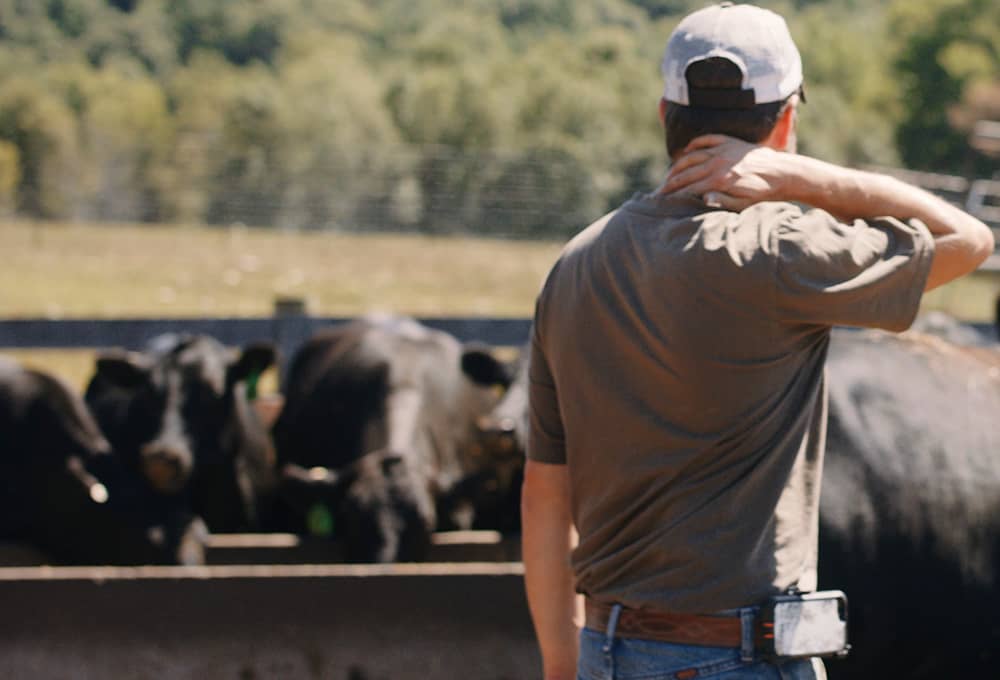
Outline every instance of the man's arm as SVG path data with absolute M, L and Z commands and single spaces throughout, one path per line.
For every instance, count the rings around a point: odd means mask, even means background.
M 521 504 L 522 526 L 522 547 L 528 603 L 542 655 L 545 680 L 575 680 L 582 601 L 575 593 L 569 553 L 577 540 L 570 513 L 569 477 L 566 465 L 542 463 L 528 459 L 525 469 Z
M 674 164 L 663 190 L 669 193 L 678 191 L 705 196 L 706 202 L 730 210 L 741 210 L 755 203 L 774 200 L 795 201 L 825 210 L 842 220 L 861 219 L 889 216 L 901 219 L 918 219 L 926 225 L 935 241 L 935 254 L 925 288 L 929 290 L 973 271 L 994 251 L 993 232 L 979 220 L 929 193 L 888 176 L 848 169 L 804 156 L 781 152 L 720 135 L 707 135 L 693 140 Z

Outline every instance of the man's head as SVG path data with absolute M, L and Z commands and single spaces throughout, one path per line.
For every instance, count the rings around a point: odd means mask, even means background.
M 795 107 L 803 88 L 801 58 L 783 19 L 773 12 L 754 6 L 723 3 L 691 13 L 681 21 L 669 39 L 661 66 L 665 87 L 660 109 L 666 132 L 668 153 L 673 158 L 694 138 L 703 134 L 720 133 L 790 151 L 795 151 Z

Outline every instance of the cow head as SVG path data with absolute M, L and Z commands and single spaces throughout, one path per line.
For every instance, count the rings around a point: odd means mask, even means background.
M 522 461 L 526 450 L 528 414 L 528 369 L 527 352 L 522 350 L 515 361 L 503 366 L 505 378 L 505 391 L 498 404 L 488 413 L 477 419 L 478 443 L 482 455 L 495 464 L 507 465 L 511 462 Z
M 34 545 L 56 563 L 97 564 L 199 563 L 203 561 L 203 524 L 188 513 L 166 513 L 138 502 L 143 498 L 145 485 L 115 455 L 79 396 L 63 382 L 43 372 L 0 363 L 0 479 L 0 537 L 12 537 Z
M 520 485 L 522 480 L 527 437 L 528 399 L 527 353 L 523 349 L 515 360 L 504 364 L 505 390 L 498 403 L 489 411 L 476 419 L 476 437 L 469 448 L 478 462 L 455 487 L 446 499 L 452 507 L 451 516 L 465 516 L 454 523 L 457 528 L 470 528 L 515 532 L 519 530 Z
M 281 469 L 281 488 L 284 495 L 306 519 L 306 530 L 312 534 L 336 538 L 344 548 L 344 560 L 351 562 L 371 562 L 418 561 L 424 558 L 430 543 L 430 534 L 434 528 L 434 507 L 416 467 L 404 457 L 387 450 L 371 451 L 338 471 L 320 467 L 306 468 L 288 463 Z
M 492 348 L 480 343 L 466 343 L 462 348 L 460 359 L 460 371 L 465 383 L 461 389 L 468 394 L 458 402 L 460 417 L 466 419 L 467 437 L 463 441 L 459 454 L 463 464 L 463 473 L 467 474 L 474 471 L 493 467 L 496 461 L 490 456 L 491 452 L 480 445 L 480 432 L 507 394 L 517 373 L 517 363 L 500 360 Z M 509 427 L 509 423 L 498 423 L 496 428 Z
M 1 438 L 10 440 L 1 448 L 14 450 L 6 455 L 13 457 L 4 462 L 12 465 L 16 463 L 21 472 L 34 479 L 63 485 L 67 494 L 101 504 L 108 500 L 108 488 L 87 469 L 110 455 L 112 449 L 79 397 L 62 381 L 44 372 L 25 368 L 5 360 L 0 365 L 0 400 L 6 413 L 0 420 Z
M 510 368 L 483 345 L 463 345 L 452 336 L 404 317 L 368 318 L 334 328 L 309 341 L 293 356 L 285 388 L 286 404 L 274 428 L 280 464 L 292 463 L 306 469 L 327 469 L 336 473 L 343 492 L 326 505 L 338 528 L 335 533 L 347 542 L 347 553 L 362 559 L 391 560 L 412 557 L 439 524 L 439 503 L 464 478 L 487 463 L 475 450 L 477 419 L 492 411 L 511 379 Z M 299 517 L 298 528 L 309 524 Z
M 204 517 L 210 528 L 216 531 L 246 530 L 254 523 L 254 480 L 264 475 L 274 461 L 269 438 L 249 405 L 245 387 L 247 380 L 254 380 L 276 360 L 272 345 L 252 345 L 235 354 L 207 336 L 170 336 L 158 337 L 145 352 L 107 352 L 97 359 L 96 373 L 85 395 L 111 442 L 146 479 L 151 487 L 163 495 L 188 494 L 194 511 Z

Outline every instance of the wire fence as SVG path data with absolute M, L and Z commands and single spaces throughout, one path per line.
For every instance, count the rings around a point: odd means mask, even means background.
M 662 160 L 652 156 L 608 159 L 602 164 L 565 150 L 543 149 L 517 151 L 463 150 L 446 147 L 401 147 L 393 149 L 320 149 L 310 156 L 283 157 L 276 149 L 215 159 L 193 140 L 171 170 L 157 169 L 131 156 L 109 153 L 104 156 L 47 164 L 25 179 L 0 204 L 15 216 L 85 222 L 148 222 L 222 225 L 243 224 L 284 229 L 479 235 L 521 238 L 566 237 L 633 194 L 654 187 L 663 174 Z M 922 187 L 963 208 L 1000 231 L 1000 181 L 880 167 L 876 169 Z
M 628 159 L 626 173 L 616 171 L 622 164 L 611 162 L 599 172 L 569 152 L 550 149 L 519 151 L 466 151 L 445 147 L 398 148 L 391 150 L 324 149 L 309 157 L 289 157 L 264 151 L 215 160 L 198 148 L 182 155 L 183 163 L 165 171 L 143 167 L 135 158 L 114 155 L 46 166 L 22 181 L 5 201 L 9 212 L 20 217 L 83 222 L 147 222 L 222 225 L 241 224 L 282 229 L 445 234 L 476 234 L 522 238 L 546 238 L 568 236 L 634 191 L 649 187 L 653 181 L 654 158 Z

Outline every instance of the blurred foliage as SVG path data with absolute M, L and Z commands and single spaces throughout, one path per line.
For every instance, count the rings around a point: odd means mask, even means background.
M 203 0 L 0 0 L 0 212 L 55 219 L 245 223 L 291 228 L 485 233 L 526 237 L 567 235 L 632 193 L 657 183 L 667 165 L 656 110 L 661 88 L 658 67 L 663 43 L 680 16 L 707 3 L 701 0 Z M 905 165 L 942 172 L 989 176 L 997 162 L 970 150 L 967 137 L 978 118 L 997 115 L 1000 81 L 1000 5 L 994 0 L 777 0 L 761 3 L 786 15 L 803 55 L 808 103 L 800 112 L 801 151 L 845 165 Z
M 936 0 L 932 2 L 914 2 L 910 0 L 896 0 L 890 9 L 889 18 L 891 31 L 899 41 L 894 65 L 900 81 L 901 120 L 897 129 L 897 140 L 903 159 L 911 166 L 923 169 L 944 167 L 973 175 L 997 170 L 995 164 L 971 151 L 967 138 L 967 131 L 949 121 L 949 109 L 968 107 L 974 92 L 979 88 L 1000 83 L 1000 5 L 994 0 Z
M 0 215 L 10 215 L 14 209 L 14 199 L 20 179 L 20 161 L 18 149 L 14 144 L 6 141 L 0 141 Z

